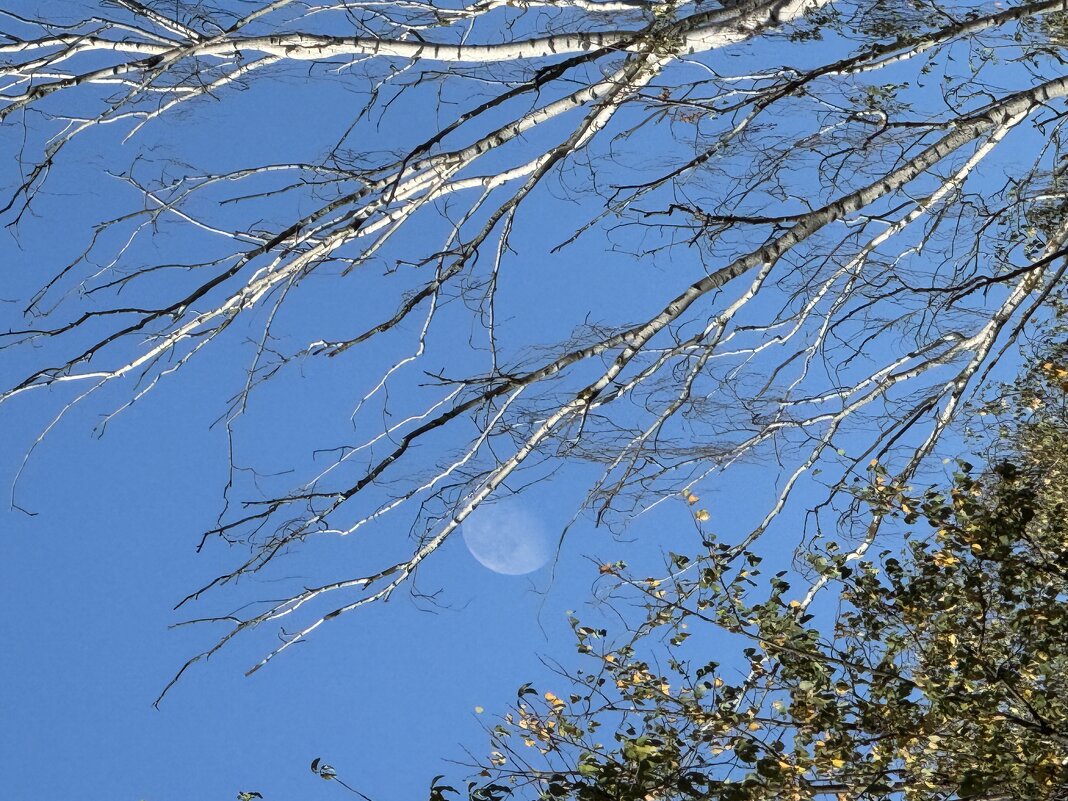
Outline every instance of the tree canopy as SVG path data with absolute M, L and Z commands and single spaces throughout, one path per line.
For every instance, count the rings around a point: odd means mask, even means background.
M 485 503 L 550 479 L 587 487 L 582 509 L 609 527 L 762 458 L 780 468 L 751 524 L 721 547 L 715 572 L 743 565 L 791 503 L 818 510 L 810 534 L 839 512 L 855 474 L 875 459 L 890 488 L 908 485 L 967 402 L 998 376 L 998 361 L 1063 290 L 1068 222 L 1064 197 L 1065 12 L 1062 0 L 977 3 L 942 0 L 744 0 L 729 3 L 631 0 L 217 2 L 115 0 L 2 12 L 0 110 L 6 157 L 0 210 L 13 237 L 53 248 L 18 274 L 0 345 L 18 376 L 0 392 L 3 406 L 61 396 L 44 438 L 73 409 L 97 403 L 103 430 L 118 413 L 209 364 L 230 464 L 219 520 L 205 524 L 201 547 L 240 546 L 242 555 L 182 602 L 183 609 L 216 596 L 236 614 L 199 613 L 197 620 L 229 627 L 193 663 L 254 628 L 286 629 L 252 671 L 340 615 L 391 596 Z M 268 601 L 237 586 L 250 573 L 285 578 L 288 559 L 343 538 L 354 552 Z M 286 450 L 284 464 L 263 464 L 263 441 Z M 874 543 L 882 517 L 861 538 Z
M 845 528 L 870 525 L 871 515 L 888 518 L 898 546 L 875 553 L 852 552 L 828 539 L 807 553 L 807 570 L 833 591 L 830 604 L 791 586 L 786 571 L 762 575 L 760 558 L 748 552 L 736 558 L 705 529 L 701 548 L 690 556 L 674 554 L 661 577 L 631 576 L 623 565 L 604 565 L 604 580 L 614 585 L 612 605 L 619 616 L 611 631 L 574 622 L 583 669 L 561 672 L 561 682 L 544 693 L 525 684 L 514 709 L 490 731 L 493 751 L 466 793 L 476 800 L 515 798 L 645 801 L 653 799 L 795 800 L 825 797 L 854 800 L 1063 799 L 1068 791 L 1068 496 L 1068 345 L 1056 342 L 1021 379 L 981 410 L 998 421 L 982 468 L 958 460 L 951 480 L 922 491 L 896 484 L 877 462 L 853 491 L 861 501 Z

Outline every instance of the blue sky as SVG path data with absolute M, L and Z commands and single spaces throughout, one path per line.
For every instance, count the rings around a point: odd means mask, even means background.
M 483 706 L 487 719 L 507 705 L 523 681 L 548 688 L 553 682 L 537 655 L 574 661 L 564 610 L 585 605 L 597 568 L 580 556 L 599 553 L 612 560 L 635 551 L 582 524 L 565 543 L 564 567 L 548 598 L 532 590 L 547 585 L 547 570 L 525 577 L 498 576 L 477 564 L 456 538 L 419 579 L 424 592 L 445 586 L 441 609 L 399 593 L 391 602 L 338 620 L 252 677 L 241 676 L 272 637 L 269 633 L 222 653 L 189 673 L 156 711 L 151 702 L 182 661 L 205 645 L 206 630 L 165 628 L 182 617 L 170 611 L 175 601 L 221 565 L 215 554 L 195 555 L 196 534 L 218 507 L 219 443 L 204 431 L 215 413 L 197 382 L 178 382 L 165 394 L 133 408 L 98 442 L 85 433 L 94 416 L 80 411 L 46 443 L 27 469 L 20 499 L 37 517 L 6 509 L 0 518 L 0 570 L 8 622 L 0 663 L 0 756 L 7 798 L 145 799 L 151 801 L 230 798 L 239 790 L 261 790 L 269 799 L 341 797 L 344 791 L 312 776 L 307 765 L 317 755 L 332 763 L 346 780 L 376 799 L 421 797 L 432 775 L 450 770 L 441 758 L 463 759 L 462 745 L 481 753 L 486 744 L 474 706 Z M 649 552 L 689 542 L 688 510 L 679 502 L 670 513 L 628 532 Z M 23 446 L 42 420 L 32 402 L 4 417 L 0 441 Z M 20 447 L 5 448 L 5 477 L 17 464 Z M 550 525 L 567 506 L 544 515 Z
M 213 523 L 226 470 L 225 437 L 213 423 L 223 408 L 217 387 L 228 367 L 224 358 L 209 358 L 113 420 L 100 440 L 90 434 L 108 404 L 86 404 L 72 411 L 33 454 L 15 490 L 17 502 L 36 516 L 5 507 L 0 513 L 0 572 L 10 624 L 0 658 L 0 760 L 10 798 L 144 799 L 151 801 L 233 798 L 237 790 L 260 790 L 268 799 L 344 797 L 344 791 L 312 776 L 307 765 L 317 755 L 334 765 L 345 780 L 378 801 L 422 796 L 432 776 L 452 770 L 443 758 L 463 759 L 465 747 L 482 754 L 488 745 L 480 726 L 505 708 L 524 681 L 547 690 L 556 680 L 539 656 L 574 664 L 574 651 L 565 611 L 576 608 L 585 620 L 599 560 L 659 565 L 661 551 L 694 546 L 691 509 L 680 499 L 629 528 L 622 542 L 584 520 L 571 529 L 551 588 L 548 568 L 524 577 L 499 576 L 478 564 L 455 537 L 418 577 L 423 593 L 443 589 L 439 607 L 400 592 L 390 602 L 338 619 L 249 679 L 241 675 L 276 641 L 270 626 L 190 670 L 156 711 L 151 702 L 185 659 L 209 644 L 213 629 L 166 627 L 199 612 L 172 612 L 175 602 L 233 562 L 241 552 L 214 544 L 197 555 L 198 533 Z M 11 483 L 23 454 L 59 407 L 59 396 L 39 393 L 16 399 L 0 417 L 3 478 Z M 554 533 L 573 515 L 585 483 L 563 480 L 531 488 L 522 503 Z M 724 501 L 748 484 L 744 469 L 736 481 L 703 498 L 720 526 L 753 514 Z M 306 430 L 279 426 L 252 442 L 262 461 L 282 458 Z M 310 574 L 319 559 L 346 558 L 347 550 L 328 546 L 304 562 Z M 244 597 L 271 597 L 271 583 L 240 587 Z M 12 250 L 23 267 L 34 264 L 35 250 Z M 3 378 L 9 384 L 23 365 L 8 361 Z M 399 518 L 383 535 L 408 535 Z M 545 262 L 541 271 L 573 269 L 572 264 Z M 545 255 L 533 246 L 524 256 L 535 263 Z M 291 389 L 313 388 L 311 377 Z
M 477 563 L 456 537 L 419 575 L 420 592 L 444 590 L 438 606 L 400 591 L 390 602 L 337 620 L 251 678 L 242 675 L 275 641 L 276 627 L 266 628 L 191 670 L 156 711 L 151 703 L 185 659 L 209 645 L 216 628 L 167 628 L 204 610 L 171 611 L 177 601 L 233 563 L 241 553 L 215 543 L 195 554 L 199 532 L 211 526 L 220 508 L 219 488 L 226 477 L 226 439 L 216 420 L 241 373 L 234 346 L 190 364 L 185 374 L 120 414 L 99 439 L 91 434 L 103 415 L 125 400 L 128 385 L 73 409 L 35 450 L 13 491 L 16 502 L 34 517 L 3 504 L 0 514 L 0 572 L 9 624 L 0 657 L 0 768 L 7 798 L 145 799 L 149 801 L 232 799 L 239 790 L 260 790 L 268 799 L 345 797 L 344 791 L 313 776 L 307 766 L 317 756 L 334 765 L 343 779 L 377 800 L 421 797 L 433 775 L 454 770 L 442 760 L 487 750 L 481 725 L 508 706 L 519 684 L 552 682 L 541 655 L 571 662 L 574 650 L 564 611 L 585 605 L 598 571 L 586 555 L 613 561 L 640 552 L 657 565 L 660 551 L 687 542 L 694 525 L 683 502 L 631 528 L 622 544 L 584 521 L 572 528 L 549 595 L 549 569 L 519 578 L 494 574 Z M 81 142 L 15 237 L 4 233 L 0 248 L 7 271 L 3 298 L 24 297 L 37 287 L 47 266 L 72 258 L 84 245 L 84 226 L 131 199 L 98 175 L 115 142 L 102 137 Z M 330 437 L 337 429 L 326 408 L 344 423 L 358 393 L 335 361 L 278 391 L 267 385 L 244 432 L 244 456 L 280 470 L 308 436 Z M 601 255 L 596 237 L 566 258 L 548 256 L 549 242 L 523 232 L 524 246 L 502 294 L 519 314 L 545 288 L 583 281 L 620 317 L 643 304 L 635 279 L 663 280 L 663 270 Z M 271 106 L 239 95 L 158 133 L 163 155 L 183 136 L 200 136 L 214 144 L 230 116 L 261 114 L 270 135 L 251 144 L 266 152 L 246 153 L 252 159 L 291 149 L 303 136 L 300 126 L 267 126 Z M 25 453 L 63 405 L 63 393 L 46 391 L 14 399 L 0 416 L 0 474 L 10 488 Z M 584 483 L 564 480 L 534 488 L 522 503 L 554 533 L 574 514 Z M 565 331 L 591 297 L 577 291 L 541 305 L 531 324 L 545 341 Z M 23 377 L 39 354 L 11 350 L 0 368 L 5 387 Z M 332 299 L 316 292 L 317 315 L 351 314 L 351 295 Z M 309 574 L 351 552 L 328 544 L 303 562 Z M 149 250 L 179 255 L 183 237 L 165 227 Z M 396 356 L 373 351 L 359 354 L 367 375 Z M 400 517 L 375 536 L 407 538 L 406 524 Z M 271 597 L 271 583 L 249 586 L 240 586 L 244 598 Z M 3 304 L 4 324 L 18 319 L 16 304 Z M 280 574 L 300 582 L 300 562 Z M 369 301 L 364 316 L 377 319 L 381 310 Z M 464 344 L 467 332 L 459 328 L 451 338 Z M 216 146 L 208 160 L 227 155 Z
M 417 590 L 440 594 L 435 604 L 399 591 L 392 600 L 337 619 L 248 679 L 241 674 L 274 645 L 277 627 L 264 627 L 189 672 L 156 711 L 151 702 L 185 659 L 211 643 L 212 628 L 168 626 L 192 616 L 226 610 L 333 569 L 344 571 L 367 552 L 408 546 L 408 517 L 391 518 L 359 543 L 321 542 L 262 580 L 247 580 L 203 609 L 171 611 L 177 601 L 233 564 L 242 552 L 215 541 L 197 555 L 198 534 L 215 522 L 227 463 L 225 431 L 214 424 L 240 382 L 247 355 L 240 340 L 263 319 L 251 315 L 251 327 L 229 338 L 111 422 L 102 440 L 90 435 L 103 415 L 129 398 L 130 384 L 111 388 L 67 415 L 34 452 L 14 490 L 19 509 L 0 506 L 0 575 L 8 617 L 0 663 L 0 781 L 10 799 L 231 799 L 240 790 L 259 790 L 268 800 L 345 797 L 342 790 L 311 775 L 307 765 L 317 756 L 334 765 L 343 779 L 378 801 L 421 796 L 433 775 L 451 770 L 442 760 L 487 747 L 479 727 L 505 708 L 524 681 L 547 690 L 556 679 L 539 656 L 571 663 L 573 652 L 564 610 L 584 608 L 597 581 L 596 562 L 621 559 L 654 566 L 663 551 L 693 547 L 692 509 L 679 499 L 634 522 L 620 540 L 582 520 L 570 532 L 551 586 L 547 569 L 523 578 L 496 575 L 475 562 L 457 536 L 418 575 Z M 24 298 L 79 252 L 94 221 L 127 209 L 134 196 L 100 168 L 143 154 L 139 168 L 148 177 L 170 158 L 197 153 L 205 170 L 243 160 L 254 163 L 318 147 L 342 133 L 348 117 L 285 112 L 295 94 L 306 109 L 345 109 L 359 94 L 330 82 L 293 79 L 230 95 L 159 124 L 127 146 L 106 129 L 77 140 L 18 231 L 0 234 L 0 260 L 5 270 L 0 300 Z M 673 258 L 639 261 L 624 252 L 608 252 L 598 232 L 556 256 L 549 251 L 583 214 L 582 203 L 557 203 L 555 183 L 533 197 L 518 228 L 500 299 L 518 346 L 554 342 L 594 308 L 599 322 L 617 323 L 644 314 L 702 272 L 697 253 L 677 249 Z M 410 329 L 343 359 L 311 361 L 257 394 L 253 411 L 235 425 L 242 437 L 238 460 L 271 472 L 317 465 L 309 447 L 342 444 L 351 433 L 348 414 L 376 376 L 411 348 Z M 290 343 L 348 335 L 393 308 L 373 292 L 379 279 L 372 274 L 357 281 L 309 280 L 286 325 Z M 13 399 L 0 413 L 0 487 L 11 487 L 25 454 L 70 396 L 44 389 Z M 729 537 L 752 527 L 774 487 L 767 464 L 744 464 L 714 490 L 699 488 L 715 529 Z M 576 465 L 524 493 L 525 508 L 554 532 L 567 522 L 594 474 L 589 465 Z M 421 88 L 358 143 L 369 150 L 422 138 L 434 92 Z M 130 261 L 202 257 L 213 245 L 165 223 L 156 236 L 131 250 Z M 472 319 L 450 312 L 443 314 L 440 352 L 429 352 L 427 365 L 467 363 Z M 0 364 L 0 387 L 11 386 L 41 360 L 40 351 L 7 350 Z M 803 521 L 796 514 L 781 521 L 789 536 L 770 546 L 770 557 L 787 563 Z M 0 327 L 15 326 L 19 305 L 0 303 Z M 612 241 L 632 244 L 642 237 L 616 231 Z M 392 398 L 398 415 L 418 398 Z M 765 49 L 754 60 L 776 58 L 777 50 Z

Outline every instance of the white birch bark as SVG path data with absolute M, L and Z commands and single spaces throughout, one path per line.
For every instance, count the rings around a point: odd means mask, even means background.
M 47 269 L 20 320 L 0 337 L 0 351 L 42 347 L 31 371 L 0 390 L 0 408 L 75 386 L 42 437 L 76 404 L 91 403 L 105 386 L 131 386 L 128 404 L 157 395 L 200 355 L 242 330 L 252 342 L 237 393 L 222 417 L 232 436 L 262 382 L 282 380 L 301 361 L 335 359 L 362 380 L 351 402 L 359 438 L 326 466 L 232 508 L 233 477 L 223 518 L 204 536 L 250 543 L 249 555 L 182 603 L 274 565 L 291 548 L 414 519 L 422 533 L 360 574 L 307 587 L 244 618 L 198 660 L 260 623 L 296 619 L 295 633 L 253 670 L 338 615 L 390 596 L 485 502 L 534 462 L 595 461 L 604 469 L 586 499 L 598 520 L 654 508 L 753 457 L 786 449 L 780 483 L 754 528 L 736 534 L 735 553 L 757 545 L 818 469 L 847 473 L 874 456 L 894 461 L 901 481 L 915 474 L 1009 345 L 1063 286 L 1064 152 L 1061 141 L 1068 81 L 1054 66 L 1062 43 L 1042 26 L 1061 0 L 976 10 L 951 7 L 931 18 L 903 4 L 897 35 L 870 34 L 861 23 L 880 6 L 813 0 L 746 0 L 721 7 L 635 2 L 477 2 L 449 10 L 420 4 L 323 4 L 313 14 L 286 0 L 215 19 L 122 0 L 71 24 L 9 16 L 0 43 L 0 121 L 22 135 L 2 212 L 17 230 L 71 162 L 105 140 L 136 166 L 99 175 L 136 193 L 143 204 L 93 229 L 81 259 Z M 519 341 L 496 307 L 522 229 L 536 209 L 576 185 L 574 206 L 551 206 L 567 224 L 547 258 L 566 259 L 573 243 L 597 235 L 654 263 L 668 254 L 661 285 L 645 289 L 640 312 L 623 323 L 600 297 L 588 298 L 592 314 L 561 341 Z M 287 91 L 284 115 L 351 113 L 345 137 L 274 162 L 206 172 L 173 163 L 149 181 L 139 172 L 167 124 L 245 88 L 281 86 L 293 73 L 354 89 L 354 109 L 317 109 L 311 83 Z M 291 303 L 312 278 L 374 286 L 378 317 L 348 321 L 283 353 L 272 344 Z M 484 328 L 484 367 L 428 365 L 428 353 L 468 346 L 439 340 L 459 301 L 470 305 L 470 329 Z M 140 247 L 163 223 L 178 225 L 208 254 L 183 265 L 138 263 Z M 414 141 L 402 117 L 388 117 L 432 85 L 441 92 L 432 127 Z M 360 373 L 361 348 L 407 336 L 401 356 L 378 375 Z M 362 142 L 396 124 L 397 153 L 361 151 Z M 148 290 L 161 271 L 193 277 Z M 861 442 L 839 457 L 839 440 Z

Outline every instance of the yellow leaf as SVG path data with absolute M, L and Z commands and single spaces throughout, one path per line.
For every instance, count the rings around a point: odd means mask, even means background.
M 547 692 L 543 695 L 545 699 L 553 709 L 553 710 L 558 711 L 566 705 L 566 703 L 552 692 Z
M 692 493 L 689 493 L 686 498 L 687 503 L 692 504 L 698 503 L 700 497 Z
M 937 566 L 942 567 L 949 567 L 959 562 L 959 559 L 952 555 L 943 551 L 937 551 L 932 555 L 932 559 Z
M 694 515 L 697 520 L 701 522 L 704 522 L 710 519 L 710 513 L 704 509 L 700 509 Z

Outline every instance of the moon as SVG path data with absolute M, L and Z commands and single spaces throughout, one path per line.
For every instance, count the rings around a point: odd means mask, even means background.
M 546 564 L 552 553 L 551 541 L 545 528 L 536 515 L 515 502 L 499 502 L 479 507 L 462 526 L 463 539 L 471 555 L 483 566 L 496 573 L 506 575 L 522 575 L 533 572 Z

